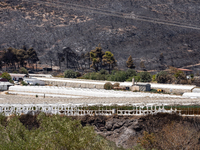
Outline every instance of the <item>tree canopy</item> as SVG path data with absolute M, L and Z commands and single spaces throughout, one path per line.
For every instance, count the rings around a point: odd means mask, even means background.
M 93 50 L 91 50 L 90 54 L 91 62 L 92 60 L 91 68 L 92 66 L 95 70 L 96 71 L 100 70 L 99 69 L 99 66 L 101 70 L 102 66 L 102 62 L 103 56 L 105 54 L 102 50 L 101 46 L 99 43 L 98 47 L 97 47 Z
M 20 65 L 21 67 L 25 67 L 28 61 L 30 63 L 28 64 L 33 64 L 37 62 L 40 59 L 38 59 L 36 51 L 32 48 L 31 48 L 27 51 L 25 47 L 24 47 L 21 49 L 10 48 L 12 47 L 6 49 L 5 48 L 1 54 L 0 62 L 1 66 L 6 66 L 6 68 L 9 67 L 14 67 L 16 70 L 16 65 L 17 65 L 19 69 Z
M 111 69 L 112 68 L 117 65 L 116 62 L 117 62 L 114 57 L 114 54 L 109 51 L 106 51 L 104 56 L 103 54 L 103 60 L 102 60 L 104 65 L 108 65 L 109 69 L 109 74 Z
M 126 66 L 131 69 L 134 69 L 135 67 L 134 62 L 133 64 L 133 60 L 131 56 L 131 54 L 126 62 Z

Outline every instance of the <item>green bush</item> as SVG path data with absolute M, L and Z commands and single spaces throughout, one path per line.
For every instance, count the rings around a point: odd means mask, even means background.
M 156 82 L 154 81 L 156 81 L 156 76 L 158 75 L 154 74 L 152 77 L 152 81 Z
M 107 81 L 104 85 L 104 89 L 109 90 L 113 89 L 113 87 L 112 83 L 108 82 Z
M 81 73 L 80 72 L 76 72 L 76 77 L 80 77 L 81 75 Z
M 96 72 L 88 73 L 85 74 L 80 78 L 84 79 L 99 80 L 107 80 L 107 79 L 109 75 L 106 70 L 103 70 L 103 68 L 100 72 Z
M 77 77 L 77 73 L 75 71 L 71 70 L 66 70 L 64 73 L 64 78 L 76 78 Z
M 83 79 L 90 79 L 90 74 L 92 73 L 87 73 L 83 75 L 82 78 Z
M 9 82 L 13 82 L 11 77 L 9 73 L 6 72 L 2 73 L 2 75 L 0 77 L 7 79 Z
M 186 80 L 187 79 L 186 76 L 183 71 L 178 71 L 174 74 L 175 78 L 179 81 L 182 80 Z
M 134 78 L 135 83 L 136 82 L 139 82 L 140 80 L 140 76 L 133 76 L 133 77 L 129 77 L 126 81 L 128 82 L 132 82 L 132 79 Z
M 160 71 L 156 76 L 156 81 L 159 83 L 171 83 L 172 78 L 171 77 L 168 73 L 164 71 Z
M 135 83 L 136 82 L 140 82 L 140 76 L 134 76 Z
M 19 73 L 26 74 L 28 74 L 27 68 L 26 70 L 24 67 L 22 67 L 19 69 Z
M 138 76 L 137 75 L 136 71 L 132 69 L 128 69 L 126 72 L 126 77 L 127 79 L 134 76 Z
M 104 70 L 106 69 L 102 69 L 98 72 L 102 75 L 108 75 L 108 71 Z
M 130 82 L 132 82 L 132 78 L 134 77 L 130 77 L 125 81 Z
M 146 72 L 141 72 L 140 75 L 140 81 L 143 82 L 151 82 L 152 79 L 150 73 L 145 71 Z
M 62 117 L 58 115 L 45 115 L 44 113 L 40 113 L 37 119 L 39 123 L 39 127 L 32 129 L 28 129 L 28 127 L 24 125 L 20 122 L 20 118 L 16 116 L 11 117 L 6 126 L 4 124 L 0 124 L 0 149 L 11 150 L 23 150 L 32 149 L 36 150 L 40 149 L 59 150 L 63 149 L 74 150 L 89 149 L 87 150 L 100 149 L 107 149 L 108 143 L 104 139 L 99 137 L 94 131 L 94 128 L 91 126 L 87 126 L 83 127 L 80 121 L 71 119 L 67 117 Z M 2 117 L 0 116 L 1 121 Z
M 21 81 L 21 83 L 23 86 L 27 86 L 29 84 L 25 83 L 27 82 Z
M 122 71 L 117 71 L 114 75 L 110 75 L 108 79 L 110 81 L 115 81 L 122 82 L 126 81 L 127 78 L 125 77 L 127 77 L 126 72 Z

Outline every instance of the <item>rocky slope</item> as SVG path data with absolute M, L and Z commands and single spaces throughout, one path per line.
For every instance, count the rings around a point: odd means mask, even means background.
M 80 121 L 83 126 L 90 125 L 94 126 L 96 133 L 102 136 L 108 140 L 113 142 L 119 147 L 128 148 L 132 148 L 140 143 L 142 143 L 145 149 L 157 149 L 161 150 L 170 149 L 176 150 L 177 149 L 200 149 L 200 121 L 199 117 L 184 117 L 174 114 L 157 113 L 157 115 L 137 116 L 119 116 L 115 115 L 111 116 L 76 116 L 70 117 L 71 119 L 75 119 Z M 30 130 L 32 129 L 36 129 L 40 127 L 40 123 L 36 116 L 33 116 L 28 114 L 20 116 L 20 121 L 24 126 Z
M 183 117 L 173 114 L 158 114 L 156 115 L 151 115 L 140 117 L 126 116 L 128 117 L 122 116 L 110 116 L 112 117 L 98 116 L 91 117 L 87 116 L 80 119 L 83 126 L 87 124 L 95 126 L 96 132 L 104 137 L 109 140 L 115 142 L 117 146 L 121 146 L 125 148 L 131 148 L 137 145 L 140 140 L 144 137 L 144 131 L 148 133 L 152 133 L 155 137 L 155 141 L 154 145 L 156 149 L 180 149 L 180 147 L 184 149 L 194 149 L 194 147 L 199 150 L 200 146 L 200 141 L 199 137 L 200 133 L 199 119 L 194 117 L 186 118 L 188 117 Z M 148 142 L 148 138 L 145 139 L 147 144 Z
M 124 67 L 128 57 L 131 54 L 138 69 L 140 62 L 144 61 L 147 69 L 159 69 L 162 65 L 167 66 L 172 65 L 178 67 L 183 67 L 187 65 L 199 64 L 199 51 L 200 45 L 199 41 L 200 35 L 200 25 L 199 21 L 200 15 L 200 2 L 195 0 L 164 0 L 160 1 L 144 0 L 86 0 L 10 0 L 1 0 L 0 5 L 0 49 L 10 47 L 21 48 L 24 44 L 28 47 L 34 47 L 37 51 L 41 61 L 50 65 L 50 61 L 48 61 L 47 52 L 52 51 L 55 66 L 59 63 L 56 57 L 56 52 L 61 52 L 63 47 L 68 47 L 80 54 L 92 50 L 100 43 L 104 51 L 108 50 L 114 53 L 120 67 Z M 165 60 L 159 62 L 159 57 L 162 52 Z

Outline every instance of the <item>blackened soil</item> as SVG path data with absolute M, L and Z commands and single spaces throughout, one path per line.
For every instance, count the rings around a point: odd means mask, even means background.
M 26 128 L 30 130 L 33 129 L 39 128 L 40 125 L 38 119 L 37 121 L 37 117 L 35 114 L 35 116 L 28 114 L 26 115 L 21 115 L 19 119 L 22 124 L 23 122 L 23 124 Z

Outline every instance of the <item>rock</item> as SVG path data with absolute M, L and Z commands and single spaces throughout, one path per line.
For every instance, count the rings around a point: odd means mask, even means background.
M 121 121 L 123 122 L 116 122 L 113 126 L 113 130 L 120 128 L 125 124 L 125 121 Z
M 111 130 L 113 126 L 113 122 L 111 121 L 107 121 L 109 122 L 106 122 L 105 128 L 109 131 Z

